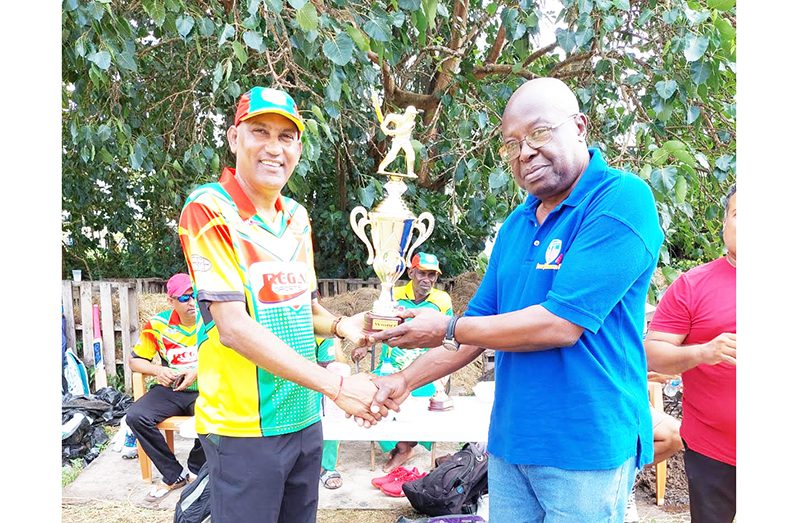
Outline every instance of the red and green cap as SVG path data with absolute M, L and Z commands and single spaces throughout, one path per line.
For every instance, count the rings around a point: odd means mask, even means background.
M 255 86 L 240 97 L 237 107 L 234 124 L 236 126 L 241 122 L 259 114 L 268 113 L 280 114 L 294 122 L 301 134 L 304 131 L 305 125 L 299 113 L 298 108 L 293 98 L 287 93 L 281 90 L 270 88 Z
M 411 268 L 416 268 L 424 270 L 433 270 L 441 274 L 438 258 L 434 255 L 429 253 L 419 252 L 412 257 L 411 262 Z

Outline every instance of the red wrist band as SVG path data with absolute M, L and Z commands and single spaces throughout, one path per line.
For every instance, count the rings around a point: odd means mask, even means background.
M 343 380 L 343 376 L 339 376 L 340 379 L 339 384 L 338 390 L 336 394 L 331 400 L 334 402 L 337 400 L 342 390 Z

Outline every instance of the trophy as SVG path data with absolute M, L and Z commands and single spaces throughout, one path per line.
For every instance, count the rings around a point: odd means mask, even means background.
M 384 185 L 386 196 L 372 211 L 367 211 L 362 205 L 351 210 L 350 223 L 357 236 L 366 244 L 368 251 L 368 264 L 372 266 L 381 284 L 380 295 L 366 315 L 366 329 L 372 331 L 385 330 L 399 325 L 403 320 L 397 316 L 397 304 L 393 297 L 393 287 L 410 263 L 414 250 L 431 235 L 435 220 L 431 213 L 425 211 L 416 217 L 403 200 L 402 195 L 407 189 L 404 179 L 415 179 L 414 167 L 415 157 L 411 141 L 411 133 L 415 124 L 416 108 L 409 105 L 404 113 L 390 113 L 383 119 L 375 93 L 372 99 L 382 131 L 393 138 L 391 149 L 378 167 L 378 173 L 388 176 L 388 180 Z M 405 154 L 406 172 L 394 172 L 385 170 L 395 158 L 401 149 Z M 370 225 L 371 241 L 366 233 L 366 225 Z M 418 234 L 416 241 L 411 241 L 416 230 Z
M 435 393 L 429 400 L 428 410 L 433 411 L 447 411 L 453 409 L 453 401 L 446 391 L 442 383 L 443 379 L 433 381 L 435 388 Z

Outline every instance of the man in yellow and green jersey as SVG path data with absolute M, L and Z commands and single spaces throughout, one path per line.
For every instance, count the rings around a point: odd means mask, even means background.
M 182 248 L 196 287 L 199 308 L 205 324 L 199 339 L 200 394 L 196 406 L 196 426 L 208 460 L 211 483 L 211 517 L 215 523 L 250 521 L 268 522 L 289 521 L 300 523 L 315 521 L 322 440 L 318 392 L 324 393 L 346 412 L 355 416 L 365 424 L 375 423 L 387 411 L 372 413 L 369 407 L 376 388 L 366 374 L 342 378 L 316 364 L 314 335 L 346 337 L 356 345 L 364 344 L 363 316 L 336 317 L 319 304 L 308 213 L 299 203 L 281 193 L 301 157 L 304 123 L 293 97 L 277 89 L 254 87 L 240 98 L 233 123 L 227 130 L 227 142 L 235 158 L 235 169 L 225 168 L 219 181 L 201 186 L 190 194 L 180 215 L 179 232 Z
M 198 319 L 191 278 L 185 273 L 177 273 L 168 280 L 166 286 L 167 299 L 170 309 L 155 315 L 146 322 L 128 360 L 128 364 L 132 371 L 154 376 L 157 383 L 131 406 L 126 415 L 126 422 L 144 451 L 161 474 L 163 479 L 155 483 L 145 499 L 152 502 L 156 501 L 172 491 L 185 485 L 205 462 L 205 456 L 198 438 L 189 454 L 186 469 L 179 463 L 157 426 L 162 421 L 172 416 L 194 416 L 194 406 L 198 395 L 197 376 L 197 334 L 201 323 Z M 157 355 L 159 360 L 157 364 L 153 362 Z

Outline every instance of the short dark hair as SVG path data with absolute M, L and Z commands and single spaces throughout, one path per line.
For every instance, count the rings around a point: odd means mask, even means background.
M 724 198 L 725 215 L 726 214 L 728 214 L 729 208 L 729 202 L 732 196 L 736 194 L 736 183 L 729 188 L 729 189 L 727 193 Z

